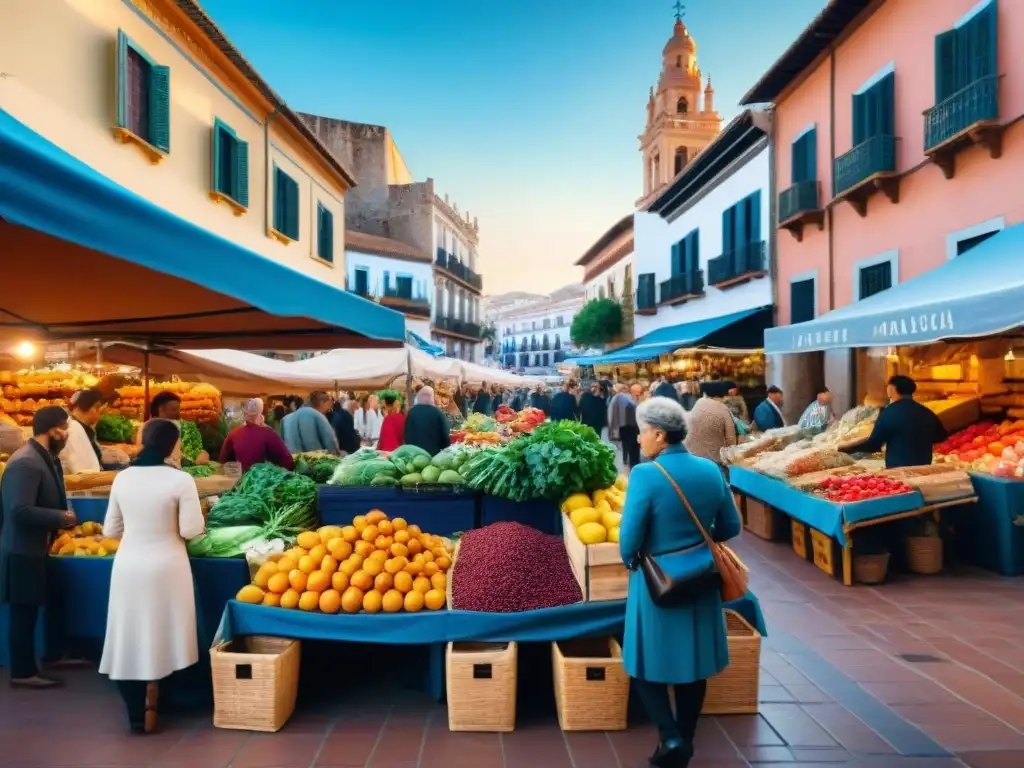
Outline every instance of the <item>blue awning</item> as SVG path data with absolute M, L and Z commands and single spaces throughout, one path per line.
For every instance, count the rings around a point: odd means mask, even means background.
M 979 337 L 1008 331 L 1024 323 L 1024 224 L 1017 224 L 988 239 L 962 255 L 932 270 L 877 294 L 804 323 L 770 329 L 765 334 L 765 353 L 794 353 L 841 348 L 926 344 L 945 339 Z
M 442 357 L 445 353 L 445 349 L 439 346 L 432 344 L 417 334 L 411 331 L 407 331 L 407 341 L 413 346 L 422 351 L 435 357 Z
M 0 298 L 0 334 L 14 339 L 33 335 L 48 339 L 117 338 L 191 347 L 280 348 L 310 349 L 345 346 L 391 346 L 405 342 L 404 315 L 304 274 L 180 218 L 109 179 L 55 145 L 0 108 L 0 241 L 4 242 L 4 284 L 19 287 Z M 161 184 L 162 167 L 152 169 L 152 184 Z M 43 280 L 44 272 L 59 280 Z
M 632 343 L 600 355 L 578 360 L 587 365 L 605 365 L 654 359 L 663 354 L 669 354 L 678 349 L 703 345 L 732 349 L 759 349 L 763 342 L 764 329 L 772 323 L 772 307 L 758 307 L 727 315 L 705 319 L 658 329 L 639 338 Z

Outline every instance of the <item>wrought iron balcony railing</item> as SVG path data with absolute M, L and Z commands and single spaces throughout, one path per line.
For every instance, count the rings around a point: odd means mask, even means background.
M 708 265 L 709 284 L 715 286 L 735 280 L 745 275 L 766 271 L 766 249 L 764 241 L 747 244 L 709 260 Z
M 997 120 L 999 116 L 998 97 L 998 76 L 992 75 L 976 80 L 947 98 L 924 113 L 924 129 L 925 133 L 924 146 L 926 152 L 953 138 L 970 127 L 981 122 Z
M 880 134 L 869 138 L 846 153 L 835 159 L 833 176 L 834 180 L 834 190 L 837 196 L 856 187 L 876 174 L 896 172 L 895 144 L 897 139 L 891 135 Z

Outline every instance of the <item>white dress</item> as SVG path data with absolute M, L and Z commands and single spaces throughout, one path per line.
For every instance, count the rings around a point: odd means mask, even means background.
M 190 475 L 171 467 L 131 467 L 121 472 L 114 480 L 104 523 L 104 535 L 122 539 L 112 567 L 106 635 L 99 671 L 114 680 L 157 681 L 198 662 L 196 610 L 192 574 L 185 541 L 203 533 L 205 526 L 196 485 Z

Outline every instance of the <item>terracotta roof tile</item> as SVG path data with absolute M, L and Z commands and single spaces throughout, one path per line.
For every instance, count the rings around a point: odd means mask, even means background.
M 426 263 L 432 263 L 432 259 L 430 254 L 406 243 L 386 237 L 359 232 L 352 230 L 345 230 L 345 245 L 346 249 L 388 256 L 401 259 Z

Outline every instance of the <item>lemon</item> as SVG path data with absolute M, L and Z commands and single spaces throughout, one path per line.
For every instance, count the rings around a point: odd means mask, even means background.
M 570 519 L 573 525 L 577 528 L 586 523 L 597 523 L 601 518 L 601 513 L 592 507 L 587 506 L 574 509 L 570 514 Z
M 590 507 L 592 503 L 590 497 L 586 494 L 580 493 L 576 493 L 567 498 L 563 506 L 571 512 L 577 508 L 586 507 Z
M 586 544 L 590 545 L 602 543 L 606 541 L 608 536 L 608 532 L 600 523 L 594 522 L 585 522 L 577 528 L 577 532 L 581 540 Z

